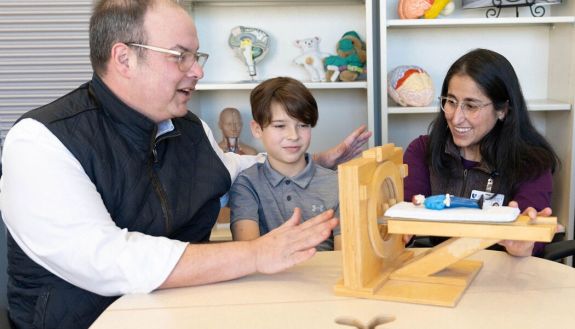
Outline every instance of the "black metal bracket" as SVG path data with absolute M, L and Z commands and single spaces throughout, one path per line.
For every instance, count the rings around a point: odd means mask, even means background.
M 515 9 L 516 17 L 519 17 L 519 7 L 529 7 L 531 13 L 533 17 L 540 17 L 544 16 L 546 11 L 544 7 L 541 5 L 536 4 L 536 0 L 506 0 L 506 3 L 503 3 L 503 0 L 492 0 L 493 7 L 496 8 L 491 8 L 486 11 L 486 18 L 495 17 L 499 17 L 502 8 L 507 7 L 514 7 Z

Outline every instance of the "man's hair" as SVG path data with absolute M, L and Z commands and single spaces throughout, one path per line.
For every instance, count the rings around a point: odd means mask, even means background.
M 314 127 L 318 119 L 318 109 L 316 101 L 309 90 L 299 81 L 295 79 L 287 77 L 277 77 L 265 81 L 261 83 L 253 89 L 250 95 L 250 100 L 253 118 L 263 129 L 270 124 L 272 119 L 271 106 L 274 103 L 281 105 L 289 116 L 303 123 L 308 124 Z
M 90 58 L 93 70 L 97 74 L 101 75 L 105 73 L 106 69 L 106 65 L 110 58 L 112 46 L 117 42 L 147 44 L 147 36 L 144 26 L 144 18 L 147 11 L 155 5 L 162 2 L 177 5 L 184 8 L 180 1 L 174 0 L 101 0 L 95 3 L 90 21 L 89 34 L 90 54 Z M 142 58 L 144 49 L 138 49 L 138 55 Z

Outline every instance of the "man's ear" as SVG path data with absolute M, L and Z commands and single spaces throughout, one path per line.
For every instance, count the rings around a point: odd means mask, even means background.
M 136 56 L 135 52 L 131 52 L 129 46 L 123 43 L 117 43 L 112 46 L 111 52 L 110 63 L 111 68 L 119 73 L 124 76 L 130 76 L 136 60 Z
M 250 126 L 252 134 L 255 138 L 260 139 L 262 135 L 263 131 L 261 127 L 256 121 L 252 120 L 250 123 Z

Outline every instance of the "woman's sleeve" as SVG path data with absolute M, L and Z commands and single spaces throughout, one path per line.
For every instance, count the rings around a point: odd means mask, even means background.
M 411 142 L 404 153 L 403 162 L 408 165 L 408 176 L 404 178 L 404 201 L 410 202 L 413 195 L 422 194 L 426 196 L 431 195 L 431 190 L 429 169 L 426 163 L 426 150 L 428 138 L 427 136 L 420 136 Z
M 517 192 L 511 201 L 517 201 L 519 208 L 522 212 L 527 208 L 532 207 L 538 211 L 551 206 L 552 182 L 552 174 L 550 170 L 547 170 L 537 177 L 531 180 L 521 183 L 518 187 Z M 535 243 L 532 253 L 533 256 L 540 256 L 546 243 L 536 242 Z
M 551 206 L 552 184 L 552 174 L 550 170 L 546 170 L 539 176 L 535 178 L 519 184 L 517 191 L 511 201 L 516 201 L 521 211 L 523 211 L 529 207 L 533 207 L 538 211 Z

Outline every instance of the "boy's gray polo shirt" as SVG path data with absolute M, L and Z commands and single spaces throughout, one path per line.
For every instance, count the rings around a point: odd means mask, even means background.
M 292 216 L 294 208 L 299 207 L 302 212 L 302 217 L 304 221 L 313 217 L 328 209 L 335 209 L 337 218 L 339 216 L 338 185 L 336 172 L 314 164 L 310 156 L 306 155 L 307 165 L 301 173 L 291 178 L 283 176 L 272 168 L 267 159 L 264 163 L 258 163 L 240 173 L 230 190 L 231 223 L 243 219 L 251 219 L 258 222 L 261 236 L 279 226 Z M 333 236 L 318 246 L 317 250 L 333 250 Z M 334 230 L 334 234 L 338 235 L 340 231 L 339 226 Z

